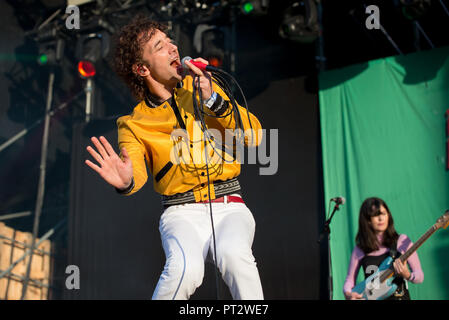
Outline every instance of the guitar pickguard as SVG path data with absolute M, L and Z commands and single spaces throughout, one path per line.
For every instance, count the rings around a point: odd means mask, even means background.
M 363 295 L 363 298 L 367 300 L 382 300 L 387 298 L 393 294 L 397 290 L 397 285 L 392 283 L 394 276 L 382 282 L 380 280 L 381 276 L 385 273 L 390 272 L 390 267 L 392 264 L 393 260 L 391 257 L 387 257 L 382 263 L 376 271 L 364 281 L 359 283 L 354 287 L 352 291 Z

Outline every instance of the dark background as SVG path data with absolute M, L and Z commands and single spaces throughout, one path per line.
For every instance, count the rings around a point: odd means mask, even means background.
M 258 16 L 237 15 L 236 24 L 236 77 L 244 92 L 251 110 L 259 119 L 264 129 L 279 129 L 279 165 L 277 175 L 259 176 L 259 165 L 243 165 L 240 177 L 245 201 L 254 214 L 257 224 L 253 249 L 258 264 L 266 299 L 327 299 L 327 247 L 316 242 L 324 221 L 322 189 L 321 155 L 317 83 L 317 42 L 306 44 L 280 38 L 278 31 L 283 11 L 289 1 L 272 1 L 267 14 Z M 141 191 L 130 197 L 121 197 L 83 163 L 89 157 L 85 149 L 92 135 L 104 135 L 116 144 L 115 121 L 119 115 L 130 113 L 136 102 L 111 69 L 110 54 L 98 69 L 95 79 L 96 92 L 94 120 L 84 125 L 84 94 L 70 102 L 67 107 L 55 113 L 51 121 L 44 205 L 39 230 L 39 237 L 67 217 L 67 222 L 53 235 L 52 299 L 149 299 L 165 262 L 158 231 L 158 220 L 162 210 L 158 194 L 154 192 L 150 181 Z M 0 106 L 0 144 L 43 117 L 47 91 L 49 68 L 37 65 L 38 43 L 26 34 L 50 16 L 58 8 L 49 1 L 21 1 L 0 1 L 0 92 L 2 99 Z M 429 49 L 430 45 L 395 4 L 399 1 L 337 1 L 327 0 L 323 2 L 323 44 L 326 71 L 378 58 L 399 54 L 381 30 L 366 30 L 363 4 L 379 5 L 382 25 L 404 54 Z M 35 209 L 42 136 L 42 123 L 32 128 L 27 135 L 0 153 L 0 215 Z M 64 60 L 56 70 L 56 76 L 53 108 L 71 99 L 83 89 L 85 81 L 78 76 L 73 48 L 69 43 Z M 443 30 L 448 30 L 449 19 L 437 0 L 433 1 L 429 12 L 418 20 L 435 47 L 449 44 Z M 197 56 L 191 45 L 195 21 L 180 21 L 179 49 L 182 56 Z M 192 298 L 197 299 L 213 299 L 215 295 L 214 267 L 208 263 L 203 284 Z M 81 273 L 81 289 L 76 291 L 65 290 L 65 267 L 71 264 L 79 265 Z M 30 216 L 5 221 L 10 227 L 31 232 L 34 218 Z M 213 22 L 230 26 L 225 15 Z M 228 290 L 222 282 L 221 295 L 229 298 Z M 119 26 L 126 22 L 126 17 L 118 17 L 116 21 Z M 144 13 L 155 15 L 149 5 Z

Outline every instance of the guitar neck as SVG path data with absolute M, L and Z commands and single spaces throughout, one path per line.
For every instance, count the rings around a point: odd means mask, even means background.
M 400 257 L 401 262 L 403 262 L 407 261 L 410 256 L 434 233 L 437 229 L 435 226 L 433 226 L 422 236 L 403 254 Z
M 399 259 L 400 259 L 402 263 L 408 260 L 409 257 L 435 232 L 438 228 L 436 228 L 434 224 L 429 230 L 416 241 L 405 253 L 401 255 Z M 380 278 L 380 281 L 383 282 L 394 274 L 394 270 L 392 266 L 391 266 L 389 270 L 383 274 Z

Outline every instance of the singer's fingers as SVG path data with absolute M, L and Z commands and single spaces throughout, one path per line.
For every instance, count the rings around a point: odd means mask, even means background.
M 200 57 L 192 60 L 197 61 L 198 61 L 203 63 L 207 65 L 209 65 L 209 61 L 206 60 Z
M 204 76 L 204 74 L 199 68 L 194 65 L 188 60 L 186 61 L 185 62 L 185 63 L 190 69 L 193 73 L 200 76 Z
M 197 61 L 202 63 L 206 65 L 209 65 L 209 61 L 206 60 L 200 57 L 192 60 Z M 202 71 L 204 75 L 208 80 L 208 82 L 211 78 L 211 73 L 205 70 L 203 71 Z
M 85 160 L 85 164 L 92 168 L 95 171 L 99 174 L 101 175 L 101 168 L 96 165 L 89 160 Z
M 101 135 L 100 140 L 105 148 L 108 154 L 111 156 L 115 154 L 116 154 L 114 150 L 110 144 L 104 136 L 102 136 Z
M 86 149 L 99 164 L 102 165 L 103 163 L 103 159 L 92 147 L 88 146 Z
M 97 149 L 100 153 L 103 158 L 103 159 L 107 159 L 109 157 L 106 151 L 101 143 L 96 137 L 92 137 L 91 140 L 93 142 Z

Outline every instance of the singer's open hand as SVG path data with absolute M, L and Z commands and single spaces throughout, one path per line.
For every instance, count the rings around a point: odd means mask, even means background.
M 122 149 L 123 160 L 119 157 L 107 140 L 102 135 L 99 139 L 92 137 L 91 140 L 97 149 L 96 152 L 91 146 L 87 146 L 87 150 L 98 163 L 99 166 L 93 163 L 89 160 L 85 160 L 85 163 L 99 174 L 106 182 L 119 189 L 125 189 L 131 184 L 133 175 L 132 164 L 131 160 L 125 148 Z
M 197 81 L 196 85 L 200 88 L 202 95 L 203 100 L 205 100 L 209 99 L 213 92 L 213 90 L 211 84 L 211 73 L 206 71 L 202 71 L 202 70 L 195 66 L 188 60 L 184 62 L 190 69 L 190 73 L 193 77 L 195 75 L 201 76 L 199 78 L 199 84 Z M 197 58 L 192 60 L 195 61 L 201 62 L 207 65 L 210 63 L 206 60 L 202 58 Z

